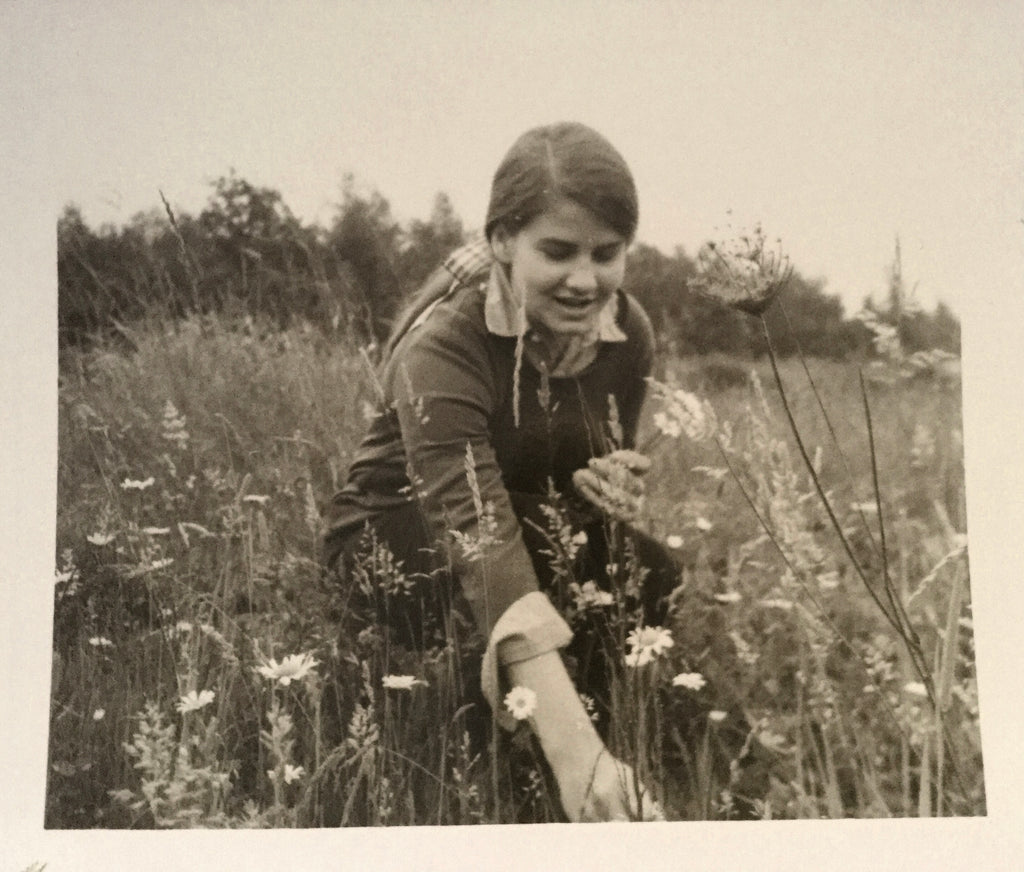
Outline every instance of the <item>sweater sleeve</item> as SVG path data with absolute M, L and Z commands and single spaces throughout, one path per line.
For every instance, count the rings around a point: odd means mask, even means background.
M 488 425 L 497 401 L 494 367 L 488 353 L 485 327 L 454 307 L 444 307 L 433 314 L 428 323 L 412 331 L 396 349 L 388 379 L 405 449 L 410 478 L 438 545 L 447 553 L 480 630 L 489 638 L 498 620 L 510 605 L 539 587 L 491 442 Z
M 543 593 L 536 591 L 524 596 L 511 605 L 499 619 L 490 635 L 481 666 L 481 685 L 483 693 L 493 710 L 499 725 L 508 730 L 514 729 L 515 724 L 509 713 L 501 707 L 502 686 L 498 666 L 521 662 L 567 645 L 572 637 L 572 630 Z

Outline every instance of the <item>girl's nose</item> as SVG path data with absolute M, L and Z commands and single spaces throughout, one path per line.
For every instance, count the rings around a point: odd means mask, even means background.
M 596 289 L 598 285 L 595 271 L 592 264 L 588 262 L 576 264 L 566 280 L 566 285 L 575 290 L 586 292 Z

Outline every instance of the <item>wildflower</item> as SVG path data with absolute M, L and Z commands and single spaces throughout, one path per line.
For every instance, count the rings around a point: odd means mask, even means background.
M 72 564 L 71 564 L 62 570 L 55 570 L 54 584 L 57 585 L 67 584 L 74 581 L 78 575 L 78 569 Z
M 717 724 L 725 720 L 727 716 L 727 712 L 720 710 L 712 710 L 708 712 L 708 717 L 711 722 Z
M 628 635 L 626 641 L 630 646 L 630 650 L 625 657 L 626 665 L 637 667 L 645 666 L 675 644 L 670 631 L 661 627 L 641 627 L 631 631 Z
M 121 484 L 120 487 L 124 490 L 144 490 L 150 487 L 155 483 L 155 479 L 151 476 L 144 480 L 134 480 L 126 478 Z
M 162 425 L 162 437 L 177 444 L 182 449 L 186 448 L 190 436 L 186 428 L 185 417 L 181 415 L 171 401 L 167 400 L 164 407 Z
M 666 413 L 658 412 L 653 415 L 653 421 L 658 430 L 672 438 L 677 438 L 681 435 L 682 431 L 681 425 L 674 419 L 670 419 Z
M 757 736 L 759 742 L 765 747 L 777 753 L 787 753 L 789 749 L 788 742 L 784 736 L 769 729 L 762 729 Z
M 728 468 L 709 467 L 707 466 L 699 465 L 692 468 L 694 472 L 700 472 L 706 475 L 714 481 L 722 481 L 729 473 Z
M 489 501 L 485 504 L 481 504 L 478 519 L 478 531 L 475 535 L 456 530 L 449 531 L 459 546 L 465 560 L 472 562 L 481 561 L 489 549 L 501 542 L 497 536 L 497 523 L 493 501 Z
M 199 534 L 201 538 L 215 538 L 215 534 L 211 532 L 201 525 L 193 522 L 178 522 L 177 529 L 183 540 L 186 548 L 190 547 L 190 543 L 189 530 Z
M 740 593 L 735 591 L 726 592 L 714 595 L 714 599 L 720 603 L 729 604 L 735 603 L 741 600 L 742 597 Z
M 598 608 L 614 605 L 614 596 L 609 592 L 598 588 L 594 581 L 590 580 L 581 585 L 575 582 L 569 584 L 569 590 L 573 594 L 575 607 L 581 611 L 589 608 Z
M 698 517 L 695 522 L 697 529 L 703 532 L 707 532 L 711 530 L 714 525 L 704 517 Z
M 305 521 L 308 528 L 314 536 L 318 536 L 322 528 L 323 522 L 311 483 L 307 481 L 305 489 L 304 496 Z
M 98 708 L 93 711 L 92 719 L 97 722 L 101 720 L 105 717 L 105 709 L 101 708 Z
M 101 547 L 107 545 L 115 539 L 115 535 L 97 532 L 86 537 L 88 542 L 93 545 Z
M 385 689 L 394 690 L 412 690 L 414 686 L 418 684 L 427 685 L 427 682 L 409 675 L 387 675 L 382 678 L 382 684 Z
M 903 688 L 906 693 L 913 696 L 924 698 L 928 695 L 926 687 L 922 682 L 913 681 L 905 683 Z
M 588 537 L 586 532 L 581 530 L 570 538 L 571 544 L 581 547 L 588 543 Z
M 524 720 L 530 717 L 536 709 L 537 698 L 535 692 L 528 688 L 517 685 L 511 689 L 504 699 L 504 705 L 516 720 Z
M 759 652 L 755 651 L 750 644 L 743 637 L 737 630 L 731 630 L 728 634 L 735 646 L 737 651 L 737 655 L 741 662 L 749 666 L 756 665 L 760 657 Z
M 637 452 L 629 450 L 617 450 L 606 456 L 591 458 L 586 468 L 576 470 L 573 475 L 573 483 L 577 491 L 589 501 L 617 520 L 628 522 L 633 521 L 641 511 L 644 503 L 643 486 L 639 477 L 650 467 L 650 460 Z
M 309 674 L 315 674 L 315 666 L 319 663 L 308 653 L 288 655 L 279 663 L 272 657 L 263 665 L 256 668 L 257 672 L 267 678 L 278 682 L 283 686 L 287 686 L 294 680 L 301 680 Z
M 596 703 L 593 697 L 583 693 L 579 693 L 578 696 L 590 718 L 592 722 L 597 723 L 600 716 L 596 708 Z
M 936 452 L 936 443 L 935 436 L 931 429 L 920 423 L 916 423 L 914 431 L 910 450 L 911 466 L 917 470 L 928 466 L 935 456 Z
M 702 441 L 712 437 L 717 427 L 716 419 L 711 404 L 682 389 L 673 389 L 653 379 L 648 380 L 655 398 L 661 404 L 661 408 L 651 417 L 655 427 L 662 433 L 672 438 L 678 438 L 684 434 L 693 441 Z
M 771 598 L 767 598 L 758 601 L 758 605 L 759 605 L 765 608 L 776 608 L 785 611 L 791 611 L 794 607 L 792 602 L 784 599 Z
M 756 316 L 766 311 L 790 278 L 792 269 L 789 259 L 781 250 L 771 251 L 766 249 L 766 238 L 759 223 L 752 232 L 724 242 L 708 242 L 699 251 L 697 257 L 698 275 L 688 281 L 688 286 L 704 296 L 713 298 L 729 306 Z
M 675 549 L 679 549 L 683 547 L 684 541 L 681 536 L 673 534 L 668 536 L 666 539 L 666 545 L 670 548 Z
M 283 769 L 283 779 L 286 784 L 290 784 L 302 778 L 305 774 L 304 767 L 285 763 Z M 272 782 L 277 780 L 279 774 L 276 769 L 267 770 L 268 777 Z
M 372 423 L 380 414 L 375 406 L 368 401 L 364 400 L 361 405 L 361 413 L 363 418 L 366 423 Z
M 164 558 L 153 561 L 148 567 L 144 567 L 143 571 L 151 571 L 163 569 L 174 563 L 173 558 Z
M 98 636 L 92 636 L 88 641 L 91 646 L 96 647 L 113 647 L 114 643 L 106 637 Z
M 699 673 L 681 673 L 672 678 L 672 685 L 694 691 L 698 691 L 706 685 L 706 679 Z
M 903 359 L 903 349 L 897 328 L 890 324 L 880 321 L 875 313 L 869 309 L 864 309 L 857 313 L 854 317 L 865 325 L 873 334 L 872 339 L 876 351 L 881 356 L 891 362 L 898 363 Z
M 820 574 L 817 577 L 818 584 L 824 589 L 830 590 L 838 587 L 840 583 L 840 578 L 838 572 L 834 570 Z
M 177 711 L 183 714 L 188 712 L 197 711 L 212 703 L 215 697 L 215 692 L 208 690 L 204 690 L 199 692 L 192 690 L 180 698 L 176 706 Z

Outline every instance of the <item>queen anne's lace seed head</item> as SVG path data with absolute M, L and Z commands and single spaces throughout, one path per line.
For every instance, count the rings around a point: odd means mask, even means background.
M 767 310 L 792 275 L 792 265 L 779 246 L 773 250 L 769 248 L 762 228 L 759 223 L 752 231 L 722 242 L 708 242 L 699 251 L 697 257 L 697 275 L 687 283 L 690 288 L 703 295 L 750 314 L 761 315 Z

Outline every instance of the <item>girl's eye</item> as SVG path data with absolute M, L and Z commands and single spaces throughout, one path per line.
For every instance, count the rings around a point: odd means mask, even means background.
M 608 263 L 614 260 L 618 255 L 622 246 L 618 243 L 614 243 L 610 245 L 600 247 L 594 250 L 593 255 L 594 261 L 600 263 Z
M 576 247 L 568 244 L 554 243 L 548 243 L 541 246 L 541 251 L 549 260 L 556 261 L 564 261 L 570 258 L 576 253 Z
M 540 246 L 540 250 L 547 259 L 557 262 L 563 262 L 576 256 L 578 252 L 578 247 L 570 243 L 547 242 Z M 591 256 L 594 262 L 604 264 L 612 262 L 619 254 L 622 247 L 620 243 L 614 242 L 594 249 Z

